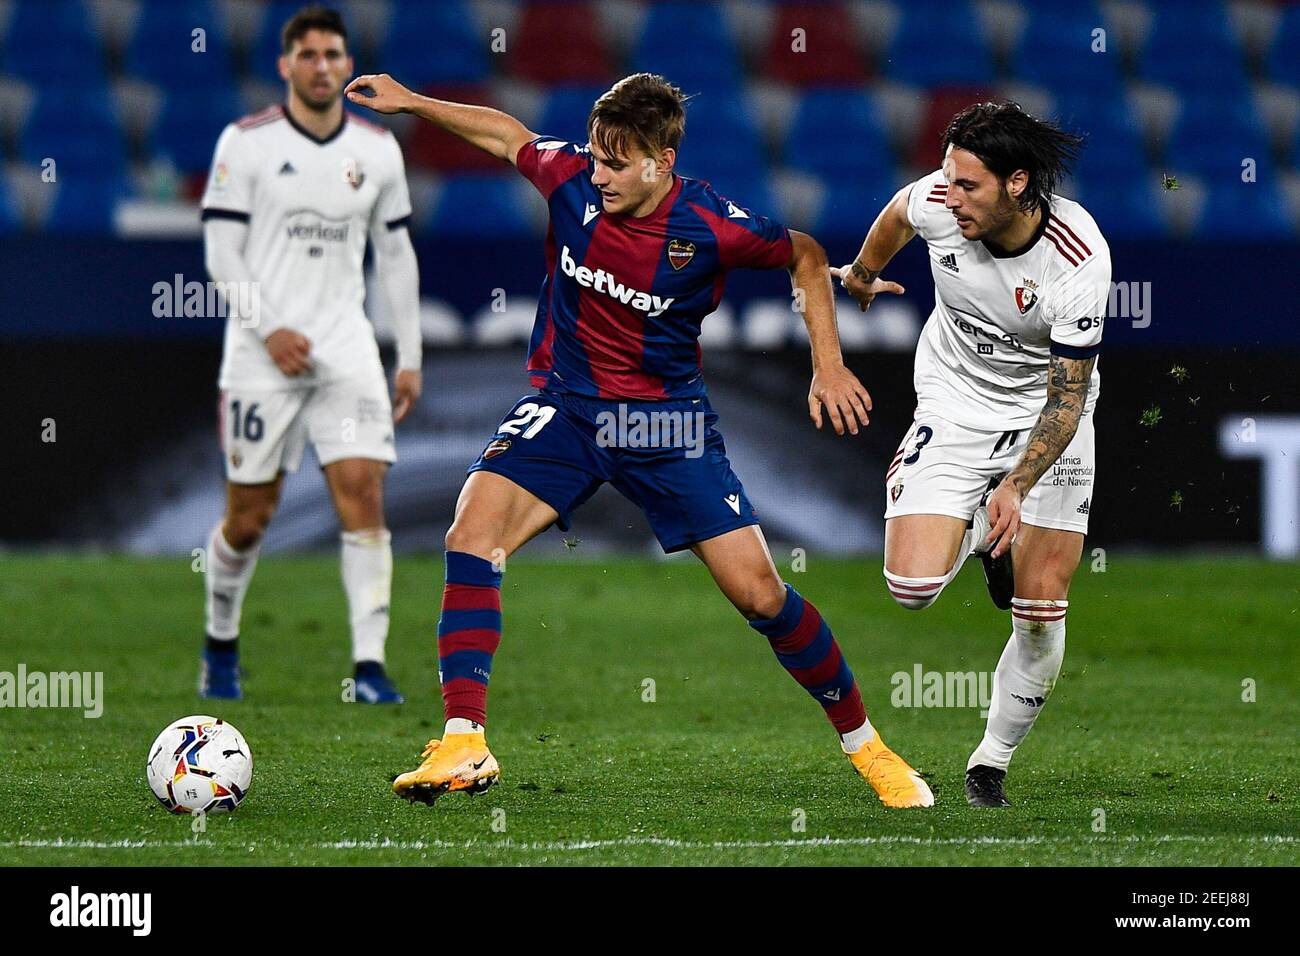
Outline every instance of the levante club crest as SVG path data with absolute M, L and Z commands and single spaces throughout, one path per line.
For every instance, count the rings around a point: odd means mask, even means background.
M 696 248 L 693 242 L 676 239 L 671 239 L 667 247 L 667 257 L 674 270 L 679 270 L 688 264 L 694 256 Z

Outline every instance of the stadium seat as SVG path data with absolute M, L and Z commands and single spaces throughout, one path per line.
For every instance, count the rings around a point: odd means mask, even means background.
M 467 84 L 484 82 L 489 77 L 488 54 L 489 37 L 480 32 L 471 8 L 460 0 L 441 0 L 437 3 L 407 3 L 394 5 L 387 38 L 382 44 L 379 59 L 384 71 L 393 75 L 410 87 L 419 88 L 434 84 Z
M 502 162 L 460 138 L 430 123 L 418 122 L 413 126 L 406 152 L 407 161 L 411 166 L 446 172 L 502 171 Z M 468 104 L 497 107 L 487 87 L 477 86 L 428 87 L 425 92 L 434 97 Z
M 1261 179 L 1252 183 L 1242 183 L 1239 178 L 1212 182 L 1195 231 L 1196 238 L 1214 241 L 1258 242 L 1291 238 L 1294 234 L 1285 199 L 1270 180 Z
M 867 79 L 866 56 L 859 48 L 854 30 L 846 11 L 840 3 L 816 2 L 781 3 L 777 8 L 766 49 L 763 73 L 768 77 L 798 86 L 855 85 Z M 804 49 L 794 49 L 795 30 L 804 30 Z
M 1231 95 L 1208 93 L 1185 98 L 1181 112 L 1169 134 L 1163 159 L 1171 169 L 1208 175 L 1240 176 L 1243 158 L 1254 158 L 1258 167 L 1270 163 L 1271 150 L 1264 129 L 1256 115 L 1250 97 L 1242 98 Z
M 929 170 L 937 169 L 941 163 L 940 137 L 955 115 L 970 105 L 995 99 L 994 91 L 981 87 L 957 87 L 934 91 L 928 101 L 922 121 L 918 126 L 910 155 L 911 165 Z
M 525 213 L 518 194 L 519 180 L 513 175 L 450 176 L 444 183 L 425 231 L 433 235 L 497 239 L 529 237 L 535 232 Z
M 554 89 L 547 96 L 540 111 L 535 131 L 540 134 L 559 137 L 572 142 L 585 143 L 587 138 L 586 123 L 595 100 L 608 88 L 603 86 L 567 86 Z
M 1300 5 L 1292 5 L 1284 8 L 1268 57 L 1268 74 L 1275 81 L 1300 87 Z
M 1061 11 L 1033 7 L 1013 58 L 1015 78 L 1044 86 L 1059 96 L 1087 91 L 1092 94 L 1118 95 L 1121 87 L 1121 52 L 1108 42 L 1105 53 L 1093 52 L 1093 31 L 1105 22 L 1094 4 L 1080 1 L 1075 7 Z
M 1153 172 L 1137 177 L 1095 178 L 1085 180 L 1065 190 L 1091 214 L 1107 240 L 1138 238 L 1160 238 L 1168 235 L 1169 227 L 1159 203 L 1160 188 L 1157 177 Z
M 681 165 L 678 170 L 682 175 L 707 182 L 719 195 L 741 207 L 765 217 L 782 220 L 782 211 L 778 206 L 767 172 L 760 170 L 750 172 L 723 170 L 697 169 L 688 165 Z
M 983 28 L 972 6 L 962 0 L 909 0 L 901 6 L 902 12 L 899 25 L 889 49 L 888 62 L 881 67 L 888 77 L 897 81 L 924 87 L 981 85 L 994 80 L 992 61 Z
M 122 176 L 77 171 L 60 174 L 55 199 L 44 223 L 44 231 L 66 233 L 108 233 L 112 231 L 114 209 L 118 201 L 130 194 L 127 182 Z
M 103 85 L 105 76 L 105 52 L 93 29 L 93 24 L 83 4 L 74 2 L 50 3 L 46 0 L 19 0 L 13 14 L 5 41 L 4 70 L 34 85 L 52 82 L 74 84 L 82 83 L 96 87 Z
M 805 94 L 799 103 L 784 146 L 785 163 L 790 167 L 825 177 L 830 188 L 837 188 L 845 182 L 894 165 L 887 141 L 871 100 L 861 92 L 832 90 L 816 90 Z
M 1112 182 L 1126 178 L 1138 178 L 1150 174 L 1150 167 L 1141 135 L 1126 101 L 1122 96 L 1089 93 L 1057 96 L 1055 117 L 1065 129 L 1084 136 L 1085 140 L 1076 169 L 1082 180 Z
M 125 165 L 125 148 L 120 128 L 109 96 L 104 89 L 58 86 L 50 86 L 40 91 L 19 135 L 19 157 L 26 162 L 39 165 L 47 158 L 55 159 L 61 180 L 63 171 L 82 170 L 107 175 L 119 173 Z
M 688 93 L 735 90 L 742 80 L 736 45 L 721 7 L 715 4 L 671 2 L 650 6 L 631 58 L 631 72 L 644 71 L 659 73 Z
M 856 179 L 827 188 L 812 227 L 812 232 L 820 238 L 860 242 L 881 210 L 904 183 L 902 178 L 894 178 L 892 167 L 882 167 Z
M 748 180 L 760 175 L 765 165 L 764 151 L 758 131 L 754 124 L 755 113 L 747 99 L 706 92 L 688 102 L 686 109 L 686 135 L 681 147 L 681 162 L 701 171 L 704 178 L 735 175 Z
M 1242 52 L 1225 10 L 1219 2 L 1203 2 L 1195 4 L 1159 6 L 1138 61 L 1138 72 L 1146 80 L 1171 86 L 1182 92 L 1206 92 L 1214 90 L 1235 93 L 1243 91 L 1246 86 Z
M 230 50 L 221 21 L 209 0 L 149 0 L 141 8 L 134 33 L 126 49 L 125 66 L 129 74 L 156 84 L 166 90 L 185 89 L 215 84 L 225 88 L 232 82 L 232 64 Z M 193 30 L 202 28 L 205 32 L 205 50 L 199 53 L 193 49 Z
M 607 82 L 611 72 L 609 56 L 591 4 L 578 0 L 551 0 L 551 2 L 531 2 L 526 5 L 509 44 L 510 70 L 515 76 L 542 84 L 595 84 Z
M 240 113 L 236 95 L 232 89 L 201 88 L 175 91 L 169 94 L 151 138 L 154 156 L 168 159 L 177 170 L 184 173 L 204 172 L 210 165 L 215 144 L 225 125 L 239 118 Z
M 22 225 L 19 207 L 4 178 L 0 176 L 0 235 L 5 235 L 13 233 L 21 229 Z

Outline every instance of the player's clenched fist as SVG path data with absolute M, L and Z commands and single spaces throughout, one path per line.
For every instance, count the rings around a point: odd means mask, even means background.
M 414 94 L 407 88 L 387 74 L 372 74 L 357 77 L 346 87 L 345 94 L 350 101 L 381 113 L 389 114 L 407 111 L 414 99 Z
M 300 333 L 287 328 L 277 330 L 267 337 L 265 344 L 268 352 L 279 369 L 286 375 L 292 377 L 310 370 L 310 340 Z
M 861 311 L 865 312 L 876 295 L 882 293 L 903 294 L 905 290 L 902 286 L 895 282 L 879 279 L 877 271 L 864 268 L 856 259 L 853 263 L 840 267 L 830 267 L 829 271 L 832 276 L 840 279 L 842 287 L 859 302 Z

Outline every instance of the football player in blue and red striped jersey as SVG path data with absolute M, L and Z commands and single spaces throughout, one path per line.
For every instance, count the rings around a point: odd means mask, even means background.
M 504 559 L 553 523 L 566 530 L 573 512 L 607 481 L 642 509 L 666 553 L 691 548 L 750 625 L 769 640 L 779 661 L 825 710 L 853 764 L 888 807 L 930 806 L 934 797 L 918 773 L 885 746 L 867 718 L 858 687 L 830 629 L 812 604 L 781 580 L 742 484 L 732 470 L 703 383 L 699 339 L 701 323 L 720 303 L 727 273 L 734 268 L 788 269 L 809 330 L 814 372 L 807 403 L 814 424 L 853 434 L 868 423 L 871 397 L 842 361 L 825 253 L 818 242 L 719 195 L 708 183 L 676 175 L 674 166 L 685 128 L 685 96 L 660 76 L 642 73 L 624 78 L 596 101 L 589 117 L 587 145 L 538 135 L 502 111 L 417 96 L 387 75 L 362 76 L 347 87 L 350 101 L 383 112 L 411 112 L 514 164 L 548 201 L 550 221 L 546 242 L 547 268 L 529 351 L 528 370 L 535 392 L 517 401 L 469 471 L 446 542 L 446 585 L 437 635 L 446 728 L 425 750 L 422 766 L 397 778 L 393 790 L 407 798 L 430 801 L 446 791 L 483 791 L 498 780 L 499 768 L 485 741 L 487 685 L 501 630 L 500 586 Z M 877 291 L 902 291 L 883 281 Z

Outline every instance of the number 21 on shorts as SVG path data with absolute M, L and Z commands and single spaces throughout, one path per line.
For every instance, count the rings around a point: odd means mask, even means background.
M 536 402 L 528 401 L 516 406 L 513 417 L 503 422 L 497 431 L 502 434 L 519 435 L 525 439 L 533 438 L 553 417 L 557 410 L 555 406 L 540 405 Z

